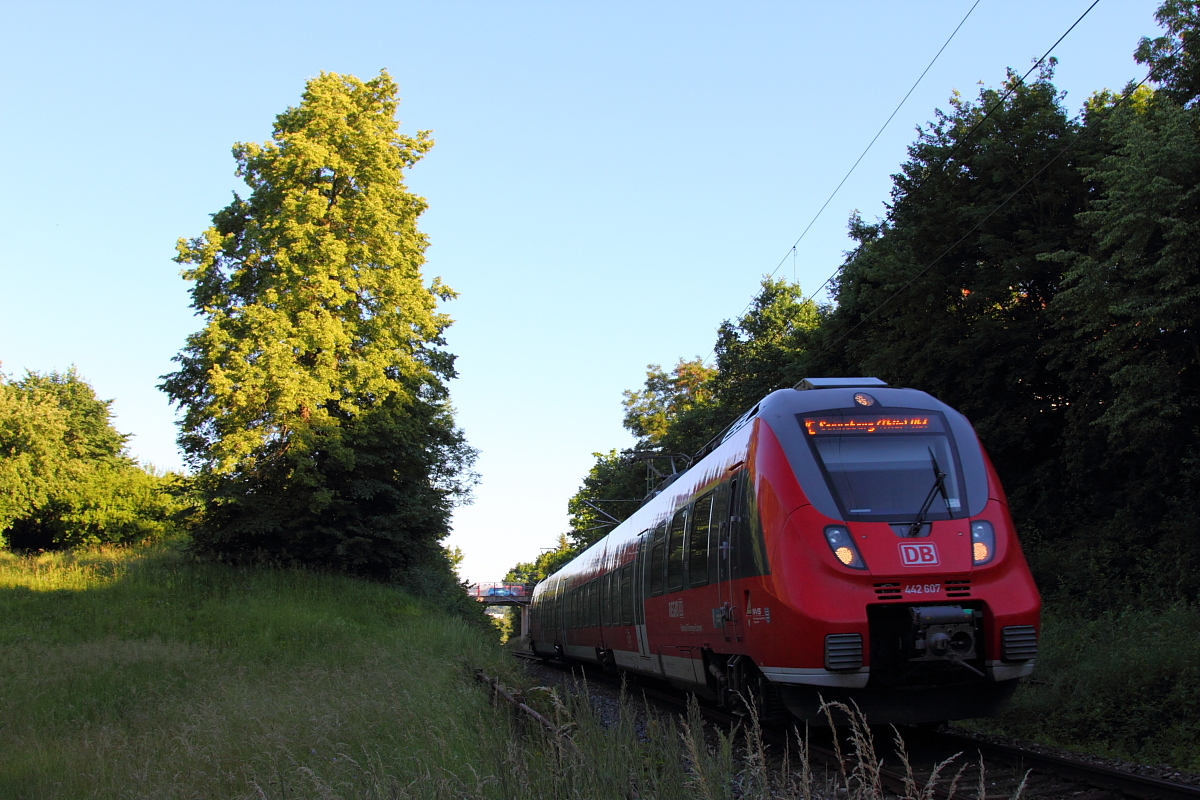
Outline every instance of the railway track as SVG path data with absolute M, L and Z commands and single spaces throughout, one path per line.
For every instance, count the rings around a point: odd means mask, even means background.
M 1010 800 L 1020 786 L 1022 800 L 1097 800 L 1200 800 L 1200 788 L 1115 769 L 945 732 L 906 727 L 896 728 L 912 769 L 911 776 L 892 767 L 902 763 L 900 751 L 895 747 L 892 727 L 873 730 L 881 785 L 887 792 L 903 797 L 911 793 L 910 777 L 920 792 L 926 785 L 935 766 L 957 755 L 953 764 L 942 771 L 938 782 L 929 788 L 931 796 L 944 800 Z M 639 681 L 636 691 L 676 712 L 686 710 L 688 695 L 663 684 Z M 841 769 L 829 730 L 812 729 L 808 749 L 810 759 Z M 562 670 L 582 668 L 590 683 L 620 689 L 621 679 L 591 665 L 551 661 L 540 663 Z M 727 727 L 746 723 L 745 718 L 701 703 L 701 713 L 709 722 Z M 785 728 L 763 727 L 763 740 L 776 748 L 788 747 L 789 735 Z M 971 761 L 952 796 L 947 788 L 951 779 L 966 761 Z M 980 799 L 978 766 L 984 764 L 985 788 Z M 516 653 L 517 658 L 542 661 L 530 654 Z M 793 731 L 790 742 L 797 740 Z

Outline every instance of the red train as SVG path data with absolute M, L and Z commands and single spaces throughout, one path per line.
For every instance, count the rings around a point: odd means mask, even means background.
M 530 615 L 531 650 L 538 655 L 599 663 L 612 668 L 661 678 L 734 708 L 752 698 L 763 717 L 815 719 L 821 699 L 856 702 L 872 723 L 919 723 L 993 714 L 1034 666 L 1041 601 L 1017 541 L 1001 485 L 967 418 L 922 391 L 892 388 L 875 378 L 806 379 L 794 389 L 774 391 L 732 426 L 714 448 L 605 537 L 535 588 Z

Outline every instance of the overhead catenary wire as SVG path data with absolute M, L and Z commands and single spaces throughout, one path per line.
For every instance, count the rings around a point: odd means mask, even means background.
M 918 279 L 966 240 L 988 220 L 1002 209 L 1015 197 L 1038 178 L 1044 172 L 1099 127 L 1107 117 L 1124 104 L 1141 87 L 1155 77 L 1156 68 L 1152 68 L 1140 82 L 1122 94 L 1117 101 L 1103 110 L 1094 123 L 1089 124 L 1076 134 L 1072 140 L 1015 190 L 1006 197 L 958 239 L 922 268 L 893 293 L 864 315 L 856 324 L 817 353 L 818 358 L 837 345 L 905 291 Z M 1175 56 L 1183 50 L 1182 44 L 1169 55 Z
M 951 33 L 886 120 L 819 209 L 781 260 L 771 272 L 769 276 L 774 276 L 786 261 L 789 255 L 793 256 L 794 265 L 798 246 L 882 134 L 965 23 L 982 0 L 976 0 Z M 742 312 L 743 317 L 751 307 L 754 301 L 750 301 Z M 707 361 L 716 351 L 712 351 L 704 360 Z M 795 269 L 792 281 L 795 282 Z
M 924 78 L 982 0 L 976 0 L 898 104 L 810 221 L 788 251 L 770 274 L 773 276 L 786 261 L 789 254 L 794 256 L 797 247 L 867 154 Z
M 1009 88 L 954 146 L 942 162 L 942 168 L 949 164 L 957 153 L 983 124 L 1011 95 L 1018 88 L 1024 84 L 1025 80 L 1049 58 L 1051 54 L 1066 37 L 1090 12 L 1101 0 L 1094 0 L 1076 20 L 1030 68 L 1025 74 L 1015 82 Z M 840 271 L 840 266 L 811 294 L 806 298 L 806 302 L 812 301 L 822 290 L 832 282 Z M 927 179 L 926 176 L 912 191 L 918 191 Z

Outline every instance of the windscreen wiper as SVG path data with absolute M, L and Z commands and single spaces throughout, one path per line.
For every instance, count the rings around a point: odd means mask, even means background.
M 948 515 L 953 518 L 950 501 L 944 484 L 947 474 L 941 471 L 935 456 L 931 448 L 927 448 L 929 452 L 935 476 L 934 482 L 916 518 L 911 525 L 907 534 L 910 538 L 918 536 L 935 497 L 939 492 L 945 501 Z

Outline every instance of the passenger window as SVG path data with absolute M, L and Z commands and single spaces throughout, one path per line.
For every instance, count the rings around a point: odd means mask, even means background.
M 671 525 L 668 550 L 667 585 L 667 592 L 677 591 L 683 588 L 684 580 L 684 535 L 686 530 L 687 510 L 683 509 L 676 513 Z
M 608 616 L 610 626 L 617 626 L 621 624 L 621 611 L 620 582 L 621 570 L 615 569 L 608 575 L 609 589 Z
M 625 625 L 629 625 L 633 624 L 633 598 L 632 565 L 627 565 L 620 570 L 620 594 L 621 622 Z
M 604 626 L 612 626 L 615 622 L 615 616 L 612 612 L 612 602 L 615 595 L 612 589 L 612 572 L 605 574 L 602 580 L 602 586 L 603 592 L 601 602 L 601 610 Z
M 730 571 L 730 577 L 737 578 L 742 577 L 741 563 L 745 542 L 742 533 L 745 524 L 743 511 L 745 503 L 743 486 L 744 482 L 744 473 L 738 472 L 730 483 L 729 502 L 729 526 L 728 539 L 730 551 L 728 560 Z
M 588 586 L 588 627 L 596 627 L 599 623 L 598 617 L 599 607 L 598 599 L 599 589 L 598 580 L 592 580 Z
M 688 542 L 688 567 L 689 585 L 693 587 L 706 585 L 709 580 L 708 566 L 709 562 L 708 553 L 714 495 L 710 493 L 696 502 L 692 519 L 691 530 Z
M 597 581 L 598 586 L 597 593 L 599 601 L 599 615 L 598 624 L 602 626 L 608 625 L 607 607 L 606 603 L 608 595 L 608 584 L 606 575 L 602 575 Z
M 650 557 L 650 595 L 655 596 L 662 595 L 664 587 L 665 525 L 660 525 L 655 531 Z

